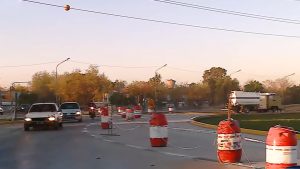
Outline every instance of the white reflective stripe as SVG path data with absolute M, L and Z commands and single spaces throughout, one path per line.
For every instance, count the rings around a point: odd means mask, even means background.
M 141 111 L 136 110 L 135 109 L 134 114 L 138 115 L 141 114 Z
M 219 134 L 218 133 L 217 138 L 218 136 L 217 141 L 218 150 L 236 150 L 241 149 L 241 133 L 237 133 L 233 134 Z
M 148 109 L 148 112 L 154 112 L 154 110 L 152 109 Z
M 167 138 L 168 136 L 168 127 L 166 126 L 160 127 L 162 126 L 151 126 L 150 129 L 150 138 Z
M 286 164 L 297 163 L 297 146 L 270 146 L 266 145 L 266 161 L 267 163 L 278 164 Z
M 111 117 L 110 119 L 110 116 L 101 116 L 101 121 L 102 123 L 106 123 L 110 121 Z

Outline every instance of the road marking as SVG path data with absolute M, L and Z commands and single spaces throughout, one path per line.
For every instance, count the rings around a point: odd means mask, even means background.
M 127 144 L 125 145 L 132 148 L 141 149 L 141 150 L 146 149 L 144 147 L 133 145 Z
M 159 152 L 163 154 L 173 156 L 182 157 L 195 158 L 197 157 L 193 156 L 192 156 L 181 154 L 168 152 L 158 151 Z

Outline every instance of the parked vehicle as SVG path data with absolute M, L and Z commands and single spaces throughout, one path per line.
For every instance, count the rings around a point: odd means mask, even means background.
M 30 104 L 22 104 L 18 106 L 17 109 L 18 112 L 24 112 L 24 113 L 28 112 L 29 108 L 30 108 Z
M 231 107 L 229 108 L 236 112 L 248 112 L 253 110 L 260 111 L 265 111 L 272 110 L 273 112 L 282 109 L 281 99 L 280 96 L 279 96 L 274 93 L 266 93 L 252 92 L 236 91 L 232 91 L 229 97 L 229 101 L 231 102 Z
M 66 121 L 71 120 L 75 120 L 79 122 L 82 122 L 82 114 L 79 104 L 76 102 L 65 102 L 61 104 L 59 109 L 63 114 L 63 120 Z
M 62 127 L 63 127 L 62 122 L 62 114 L 59 110 L 57 105 L 54 103 L 34 103 L 30 108 L 28 112 L 25 116 L 24 121 L 24 129 L 25 131 L 29 131 L 31 126 L 33 128 L 41 126 L 46 127 L 52 127 L 57 130 L 58 129 Z

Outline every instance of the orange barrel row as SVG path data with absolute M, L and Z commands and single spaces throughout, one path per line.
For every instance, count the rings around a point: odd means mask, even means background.
M 242 154 L 241 139 L 241 134 L 239 125 L 237 121 L 233 120 L 223 120 L 218 124 L 217 133 L 217 155 L 220 162 L 225 163 L 235 163 L 240 161 L 241 159 Z
M 297 162 L 297 142 L 296 133 L 293 128 L 285 127 L 278 125 L 277 126 L 271 127 L 269 130 L 268 135 L 266 141 L 266 168 L 269 169 L 279 169 L 292 168 L 296 168 Z M 291 167 L 294 166 L 296 167 Z
M 164 114 L 160 113 L 153 112 L 151 118 L 149 122 L 150 126 L 150 142 L 152 147 L 165 147 L 167 146 L 168 138 L 168 123 L 166 118 Z

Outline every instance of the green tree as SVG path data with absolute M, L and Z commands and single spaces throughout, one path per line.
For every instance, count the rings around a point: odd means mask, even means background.
M 217 85 L 218 81 L 219 81 L 225 78 L 227 71 L 226 69 L 219 67 L 213 67 L 208 70 L 205 70 L 203 76 L 203 83 L 207 85 L 208 85 L 210 94 L 210 98 L 209 100 L 212 105 L 216 104 L 215 103 L 216 97 L 216 91 L 218 86 Z
M 285 99 L 286 97 L 285 104 L 300 104 L 300 86 L 298 85 L 299 86 L 293 85 L 295 86 L 289 87 L 286 89 Z
M 62 76 L 59 77 L 59 84 L 58 82 L 59 88 L 59 95 L 62 99 L 64 101 L 74 101 L 78 102 L 83 105 L 87 105 L 90 101 L 101 101 L 103 100 L 106 93 L 110 93 L 112 89 L 112 84 L 110 80 L 103 74 L 99 75 L 98 69 L 94 66 L 90 66 L 86 71 L 87 72 L 83 73 L 82 74 L 80 70 L 76 70 L 71 73 L 66 73 Z
M 265 88 L 264 88 L 263 84 L 258 81 L 254 80 L 250 80 L 252 81 L 248 81 L 244 86 L 244 91 L 247 92 L 265 92 Z

